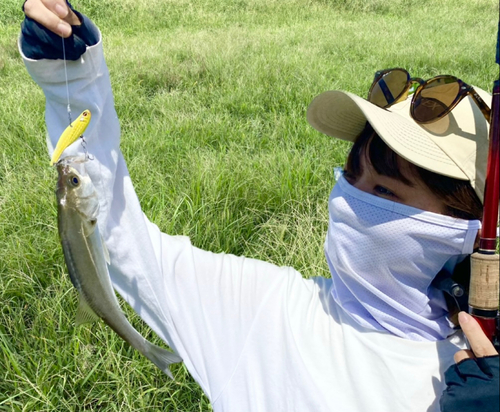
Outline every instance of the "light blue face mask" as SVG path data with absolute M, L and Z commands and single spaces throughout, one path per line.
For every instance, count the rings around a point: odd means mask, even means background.
M 325 246 L 325 252 L 332 276 L 333 284 L 332 297 L 357 322 L 366 328 L 388 331 L 398 336 L 414 340 L 438 340 L 446 338 L 453 332 L 453 326 L 447 317 L 447 310 L 443 294 L 429 285 L 437 274 L 444 267 L 451 272 L 457 264 L 473 251 L 473 246 L 481 224 L 478 220 L 469 221 L 421 210 L 372 195 L 357 189 L 340 176 L 330 196 L 329 203 L 329 226 Z

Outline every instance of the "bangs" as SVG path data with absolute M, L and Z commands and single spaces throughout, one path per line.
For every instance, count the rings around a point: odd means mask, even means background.
M 359 176 L 362 172 L 361 159 L 362 156 L 371 163 L 372 166 L 378 174 L 396 179 L 409 186 L 415 186 L 410 179 L 402 173 L 398 155 L 393 150 L 389 148 L 377 134 L 369 123 L 366 123 L 365 129 L 356 140 L 348 157 L 346 165 L 346 169 L 355 176 Z M 418 178 L 419 174 L 416 166 L 409 163 L 411 176 L 410 177 Z

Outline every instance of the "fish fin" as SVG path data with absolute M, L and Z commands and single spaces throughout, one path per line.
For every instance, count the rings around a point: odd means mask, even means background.
M 109 252 L 105 243 L 104 239 L 101 234 L 101 239 L 102 247 L 106 263 L 109 265 L 110 265 L 110 257 Z
M 98 315 L 92 310 L 83 297 L 80 296 L 79 304 L 76 317 L 76 326 L 79 326 L 85 323 L 91 323 L 99 319 Z
M 96 230 L 97 226 L 97 219 L 92 219 L 88 221 L 86 221 L 82 220 L 81 224 L 82 232 L 85 237 L 89 237 Z
M 178 363 L 182 362 L 182 358 L 176 354 L 146 341 L 146 350 L 144 355 L 169 377 L 173 380 L 173 376 L 169 369 L 170 364 Z

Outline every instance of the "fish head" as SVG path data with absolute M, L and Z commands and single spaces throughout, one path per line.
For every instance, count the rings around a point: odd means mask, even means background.
M 84 217 L 90 220 L 96 220 L 99 210 L 99 205 L 97 193 L 90 177 L 86 171 L 85 166 L 88 160 L 84 157 L 80 156 L 72 156 L 61 159 L 56 165 L 58 176 L 56 195 L 59 208 L 71 208 L 76 210 Z

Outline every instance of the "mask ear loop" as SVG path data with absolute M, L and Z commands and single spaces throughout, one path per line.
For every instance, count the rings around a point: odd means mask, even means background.
M 468 311 L 468 295 L 466 292 L 464 287 L 452 279 L 452 275 L 446 270 L 442 269 L 433 281 L 431 285 L 439 290 L 446 293 L 454 299 L 456 305 L 460 311 Z

